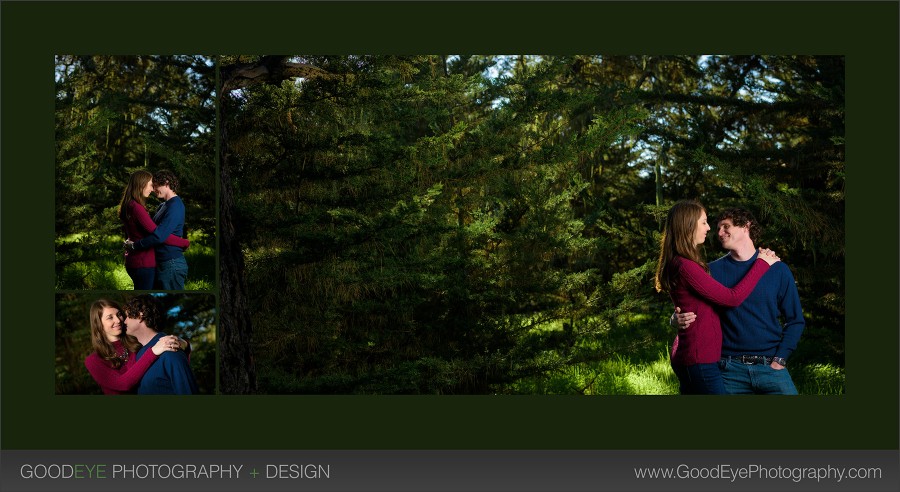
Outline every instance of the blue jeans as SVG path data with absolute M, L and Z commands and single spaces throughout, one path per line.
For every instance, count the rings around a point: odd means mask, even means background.
M 797 395 L 798 392 L 786 368 L 778 370 L 766 364 L 745 364 L 738 361 L 722 358 L 718 364 L 726 391 L 730 394 L 772 394 Z
M 126 271 L 132 280 L 134 285 L 134 290 L 149 290 L 153 289 L 156 275 L 156 268 L 152 267 L 142 268 L 126 268 Z
M 680 384 L 680 393 L 684 395 L 701 394 L 725 394 L 726 392 L 717 363 L 705 363 L 703 364 L 681 365 L 672 364 L 672 368 L 679 380 Z
M 183 256 L 157 263 L 155 284 L 156 288 L 164 290 L 183 290 L 188 271 L 188 264 Z

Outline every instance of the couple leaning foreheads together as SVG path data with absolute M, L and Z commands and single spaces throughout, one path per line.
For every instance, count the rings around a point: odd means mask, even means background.
M 183 253 L 189 246 L 185 229 L 185 205 L 176 193 L 179 183 L 177 178 L 171 171 L 162 170 L 152 174 L 145 170 L 138 170 L 131 174 L 120 203 L 118 213 L 124 229 L 125 267 L 133 282 L 135 290 L 183 290 L 188 271 L 188 266 Z M 153 192 L 163 203 L 151 219 L 146 207 L 146 200 Z

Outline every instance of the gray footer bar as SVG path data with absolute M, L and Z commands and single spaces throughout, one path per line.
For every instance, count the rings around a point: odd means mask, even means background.
M 900 491 L 900 453 L 896 450 L 437 450 L 252 450 L 136 450 L 0 450 L 0 488 L 5 492 L 32 491 L 245 491 L 440 491 L 555 491 L 760 491 Z

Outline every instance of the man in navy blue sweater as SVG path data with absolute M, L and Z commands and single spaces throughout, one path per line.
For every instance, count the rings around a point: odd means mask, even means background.
M 185 351 L 166 351 L 151 365 L 142 378 L 137 393 L 142 394 L 197 394 L 198 388 Z M 148 294 L 132 297 L 123 307 L 126 314 L 126 332 L 136 337 L 143 346 L 138 352 L 135 360 L 139 360 L 156 342 L 167 334 L 157 331 L 165 317 L 160 308 L 158 301 Z
M 777 262 L 767 271 L 747 299 L 739 307 L 723 308 L 719 311 L 723 334 L 722 356 L 719 365 L 727 392 L 731 394 L 798 394 L 786 366 L 788 359 L 796 347 L 805 326 L 799 295 L 792 273 L 784 262 Z M 725 210 L 717 219 L 717 234 L 722 246 L 730 253 L 708 264 L 713 278 L 727 287 L 732 287 L 742 279 L 757 258 L 759 252 L 753 242 L 760 237 L 761 228 L 750 212 L 739 207 Z M 672 321 L 681 329 L 686 329 L 696 317 L 693 313 L 681 313 L 677 309 Z
M 156 276 L 153 288 L 167 290 L 183 290 L 188 271 L 188 266 L 183 254 L 183 249 L 165 244 L 165 239 L 171 234 L 184 238 L 185 207 L 181 199 L 176 193 L 178 186 L 178 179 L 171 171 L 163 170 L 154 173 L 152 180 L 154 191 L 159 199 L 164 202 L 153 217 L 153 221 L 157 224 L 157 228 L 150 234 L 137 242 L 126 240 L 125 244 L 127 248 L 139 250 L 155 247 L 156 265 Z

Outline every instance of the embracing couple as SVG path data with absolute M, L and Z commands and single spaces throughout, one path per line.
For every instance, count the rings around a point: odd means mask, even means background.
M 189 242 L 185 237 L 185 206 L 176 192 L 178 188 L 178 179 L 171 171 L 163 170 L 152 174 L 144 169 L 132 173 L 119 206 L 119 217 L 123 224 L 125 235 L 125 261 L 126 271 L 133 281 L 135 290 L 161 289 L 166 290 L 183 290 L 188 271 L 188 267 L 183 252 L 189 247 Z M 153 192 L 163 203 L 151 220 L 146 208 L 146 200 Z
M 189 364 L 190 345 L 185 341 L 158 331 L 166 317 L 158 302 L 152 296 L 145 294 L 130 299 L 123 307 L 111 300 L 101 299 L 94 302 L 90 309 L 90 326 L 93 351 L 85 360 L 86 368 L 105 394 L 197 394 L 198 388 Z
M 733 208 L 722 212 L 715 221 L 719 241 L 728 254 L 708 264 L 704 260 L 699 249 L 710 229 L 705 208 L 698 201 L 686 200 L 676 203 L 669 212 L 662 238 L 655 281 L 657 291 L 668 291 L 676 309 L 669 323 L 679 328 L 670 354 L 672 367 L 679 380 L 681 394 L 798 394 L 786 367 L 787 360 L 796 347 L 805 325 L 798 292 L 790 269 L 769 249 L 757 248 L 754 243 L 759 239 L 761 227 L 748 210 Z

